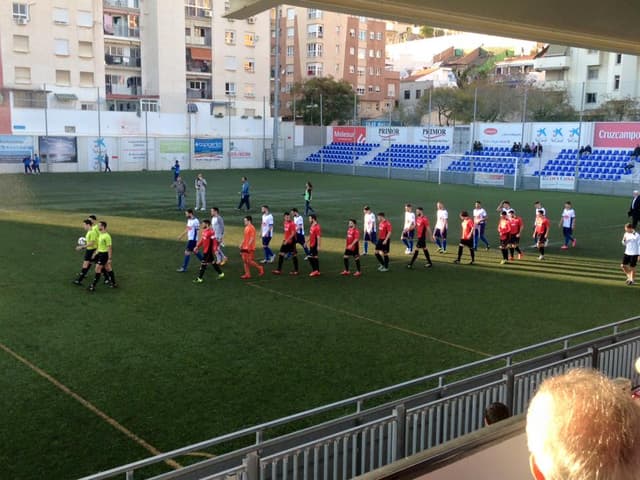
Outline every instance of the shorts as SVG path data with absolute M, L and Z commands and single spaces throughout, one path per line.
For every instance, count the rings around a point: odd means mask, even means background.
M 446 239 L 447 237 L 447 229 L 446 227 L 444 228 L 436 228 L 434 231 L 434 237 L 439 238 Z
M 423 236 L 417 239 L 416 249 L 425 249 L 427 244 L 426 243 L 426 237 Z
M 543 244 L 545 244 L 547 240 L 547 239 L 546 235 L 542 234 L 536 234 L 536 243 Z
M 305 243 L 305 238 L 304 234 L 298 233 L 296 235 L 296 242 L 301 245 L 304 245 Z
M 622 265 L 628 266 L 632 268 L 635 268 L 637 264 L 638 256 L 636 255 L 630 255 L 624 254 L 623 256 Z
M 388 254 L 390 250 L 390 241 L 386 243 L 385 244 L 382 240 L 378 240 L 376 244 L 376 251 L 380 251 L 384 254 Z
M 465 246 L 471 248 L 473 248 L 473 239 L 471 238 L 469 239 L 460 239 L 460 245 Z
M 86 249 L 85 252 L 84 257 L 84 261 L 90 262 L 93 260 L 93 256 L 96 250 L 97 249 Z
M 318 255 L 318 249 L 317 245 L 309 248 L 309 256 L 312 257 L 317 257 Z
M 294 243 L 283 243 L 280 249 L 280 253 L 286 254 L 289 253 L 293 254 L 297 254 L 296 248 L 296 244 Z
M 509 243 L 514 245 L 518 245 L 520 241 L 520 238 L 515 234 L 510 234 L 509 241 Z
M 109 259 L 109 253 L 107 252 L 98 252 L 95 259 L 96 265 L 100 265 L 103 266 L 107 264 Z
M 500 238 L 500 248 L 503 249 L 507 248 L 507 247 L 509 243 L 509 238 Z
M 344 256 L 349 256 L 358 257 L 359 255 L 359 246 L 357 243 L 353 249 L 345 249 L 344 252 Z
M 189 251 L 190 252 L 194 250 L 197 244 L 197 240 L 189 240 L 186 245 L 185 247 L 185 251 Z
M 269 244 L 272 238 L 271 236 L 263 236 L 262 239 L 262 243 L 263 247 L 267 247 Z
M 203 255 L 202 263 L 211 264 L 211 263 L 215 263 L 217 257 L 216 256 L 214 252 L 210 250 Z
M 376 243 L 377 241 L 377 232 L 375 231 L 371 231 L 373 232 L 365 232 L 364 237 L 364 241 L 369 241 L 373 243 Z

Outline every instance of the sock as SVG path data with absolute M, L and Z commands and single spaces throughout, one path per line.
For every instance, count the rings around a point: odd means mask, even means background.
M 375 256 L 379 263 L 383 266 L 384 266 L 384 262 L 382 256 L 378 253 L 376 253 Z
M 514 257 L 515 251 L 515 249 L 513 248 L 509 248 L 510 256 L 513 257 Z
M 200 267 L 198 276 L 201 280 L 203 278 L 205 270 L 206 270 L 207 265 L 203 263 Z
M 457 260 L 460 261 L 463 251 L 463 246 L 460 245 L 458 248 L 458 251 Z
M 545 251 L 545 247 L 543 245 L 539 250 L 541 255 L 544 255 Z
M 114 271 L 112 269 L 111 271 L 106 273 L 107 276 L 109 277 L 112 284 L 113 285 L 115 285 L 116 284 L 115 275 Z
M 212 265 L 215 271 L 219 274 L 223 273 L 218 263 L 213 263 Z
M 184 259 L 182 269 L 185 270 L 186 270 L 190 261 L 190 254 L 186 254 L 184 257 Z
M 78 276 L 76 280 L 80 282 L 81 281 L 85 278 L 89 270 L 88 266 L 87 268 L 82 268 L 81 272 Z
M 445 239 L 444 238 L 442 242 L 443 244 L 443 250 L 446 250 L 447 248 L 447 240 Z
M 283 255 L 279 255 L 278 260 L 278 265 L 277 270 L 281 270 L 282 269 L 283 259 L 284 261 L 284 257 Z
M 297 255 L 293 255 L 293 259 L 294 271 L 296 271 L 296 273 L 299 269 L 299 267 Z
M 433 263 L 432 262 L 430 256 L 430 255 L 427 249 L 425 248 L 423 251 L 426 259 L 429 264 Z M 415 257 L 414 258 L 415 260 Z
M 419 252 L 416 250 L 413 254 L 413 256 L 409 264 L 409 265 L 413 265 L 418 256 Z
M 384 267 L 387 268 L 389 267 L 389 257 L 388 255 L 384 255 Z
M 250 275 L 250 266 L 249 261 L 243 258 L 243 264 L 244 274 L 248 276 Z
M 506 249 L 501 249 L 502 255 L 504 260 L 508 260 L 508 254 Z
M 318 271 L 319 271 L 319 260 L 316 256 L 314 259 L 315 266 L 315 270 Z
M 520 254 L 523 252 L 521 250 L 518 245 L 517 247 L 516 245 L 515 250 L 516 251 Z
M 92 287 L 96 288 L 95 287 L 99 281 L 101 274 L 102 273 L 96 273 L 93 281 L 92 282 Z
M 361 268 L 360 264 L 360 260 L 358 257 L 355 261 L 357 271 L 360 272 Z
M 470 248 L 471 261 L 474 262 L 475 260 L 475 252 L 473 248 Z
M 343 258 L 344 264 L 344 269 L 345 271 L 349 271 L 349 262 L 348 258 Z

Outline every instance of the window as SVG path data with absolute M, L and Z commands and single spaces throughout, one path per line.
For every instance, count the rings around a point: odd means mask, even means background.
M 354 65 L 350 65 L 349 68 L 349 73 L 354 74 L 355 72 L 355 67 Z
M 376 38 L 377 40 L 381 40 L 383 39 L 382 32 L 377 32 L 376 34 Z
M 78 48 L 78 56 L 81 57 L 89 58 L 93 57 L 93 49 L 92 42 L 86 41 L 79 41 Z
M 225 44 L 228 45 L 235 45 L 236 41 L 236 35 L 235 31 L 230 30 L 226 30 L 228 31 L 225 31 Z
M 145 112 L 158 112 L 159 110 L 159 104 L 158 100 L 150 99 L 140 99 L 140 111 Z
M 39 91 L 33 91 L 17 90 L 13 92 L 13 106 L 17 108 L 44 108 L 45 106 L 46 96 L 45 92 Z
M 81 70 L 80 75 L 80 86 L 83 87 L 90 87 L 94 86 L 94 73 L 92 72 L 82 72 Z
M 237 65 L 236 58 L 235 56 L 225 56 L 224 59 L 224 66 L 225 70 L 235 70 L 237 69 Z
M 355 29 L 350 29 L 349 32 L 349 37 L 351 38 L 355 38 Z
M 69 41 L 66 39 L 55 39 L 54 42 L 54 51 L 55 55 L 64 56 L 68 56 L 69 54 Z
M 375 56 L 375 51 L 372 49 L 370 49 L 369 52 L 369 58 L 374 58 Z
M 233 82 L 225 82 L 225 94 L 228 95 L 235 95 L 236 93 L 236 84 Z
M 372 93 L 374 92 L 374 88 L 373 85 L 369 85 L 368 88 L 368 93 Z
M 307 57 L 322 57 L 323 51 L 323 46 L 322 44 L 314 43 L 311 43 L 307 44 Z
M 616 53 L 616 61 L 615 63 L 619 65 L 620 64 L 622 63 L 622 54 L 618 53 L 617 55 Z
M 388 84 L 387 87 L 387 97 L 394 98 L 396 94 L 395 91 L 395 84 Z
M 13 50 L 17 52 L 29 52 L 29 37 L 25 35 L 13 35 Z
M 375 38 L 375 32 L 371 31 L 370 33 L 369 31 L 369 38 L 370 40 L 374 40 Z
M 248 73 L 255 73 L 255 59 L 249 58 L 245 60 L 244 65 L 244 71 Z
M 341 32 L 341 26 L 339 25 L 337 26 L 336 27 L 336 34 L 338 34 L 338 36 Z
M 245 116 L 252 117 L 256 116 L 256 109 L 254 108 L 245 108 L 244 111 Z
M 619 90 L 620 86 L 620 75 L 615 75 L 614 78 L 614 90 Z
M 422 92 L 420 89 L 417 89 L 415 92 L 415 99 L 419 99 L 421 98 Z
M 597 103 L 597 93 L 591 92 L 593 93 L 586 93 L 586 103 L 588 104 L 592 104 Z
M 185 30 L 185 37 L 190 37 L 191 35 L 191 29 L 190 27 L 186 27 Z
M 355 49 L 354 47 L 350 47 L 349 52 L 350 55 L 355 55 Z
M 295 53 L 295 47 L 293 46 L 287 46 L 286 55 L 288 57 L 293 57 Z
M 375 88 L 375 92 L 379 93 L 380 91 L 381 93 L 381 89 L 379 85 L 376 85 Z
M 14 74 L 15 72 L 15 82 L 18 83 L 31 83 L 31 69 L 28 67 L 15 67 Z
M 294 64 L 287 64 L 285 68 L 286 77 L 287 76 L 293 76 L 294 74 Z
M 245 83 L 244 86 L 244 96 L 248 98 L 254 98 L 255 96 L 255 84 L 251 83 Z
M 364 95 L 365 93 L 365 87 L 363 86 L 358 86 L 356 90 L 358 96 L 359 95 Z
M 308 38 L 323 38 L 323 26 L 318 24 L 312 24 L 307 26 L 307 30 Z
M 71 84 L 70 75 L 70 71 L 68 70 L 56 70 L 55 75 L 56 75 L 55 79 L 56 85 L 68 86 Z
M 93 19 L 92 12 L 88 11 L 78 11 L 77 14 L 77 22 L 78 26 L 83 27 L 93 27 Z
M 336 44 L 336 54 L 338 54 L 339 55 L 341 51 L 341 46 L 340 44 Z
M 287 38 L 293 38 L 295 35 L 295 27 L 287 27 L 286 32 L 287 34 Z
M 342 66 L 338 63 L 336 63 L 335 66 L 335 72 L 337 75 L 340 71 L 340 66 Z
M 54 23 L 58 24 L 67 25 L 69 24 L 69 14 L 68 9 L 64 8 L 53 8 L 53 19 Z
M 322 12 L 321 10 L 313 9 L 308 9 L 308 19 L 321 19 L 322 17 Z
M 82 111 L 93 111 L 97 110 L 97 106 L 95 102 L 82 102 L 80 105 Z
M 286 12 L 287 16 L 287 20 L 294 20 L 296 16 L 296 12 L 295 8 L 287 8 Z
M 376 58 L 381 58 L 381 53 L 382 53 L 380 49 L 377 49 L 376 52 Z
M 358 77 L 365 77 L 366 73 L 366 67 L 361 67 L 360 65 L 357 69 L 357 73 Z
M 404 90 L 404 98 L 405 100 L 409 100 L 411 97 L 411 91 L 409 90 Z
M 590 66 L 588 67 L 587 68 L 587 79 L 590 80 L 596 80 L 598 79 L 599 71 L 599 67 L 597 66 Z
M 25 23 L 29 21 L 29 4 L 24 3 L 13 2 L 13 19 L 18 23 Z
M 245 46 L 252 47 L 256 46 L 255 45 L 255 35 L 253 32 L 249 32 L 244 34 L 244 42 Z
M 360 30 L 358 33 L 358 39 L 361 41 L 366 41 L 367 37 L 367 31 L 365 30 Z
M 323 74 L 323 64 L 321 63 L 308 63 L 307 66 L 307 75 L 310 76 L 322 76 Z
M 363 60 L 366 58 L 366 48 L 359 48 L 358 51 L 358 59 Z

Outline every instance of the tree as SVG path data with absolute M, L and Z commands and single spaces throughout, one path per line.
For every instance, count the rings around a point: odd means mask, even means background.
M 294 92 L 297 96 L 296 105 L 296 114 L 298 118 L 302 117 L 305 125 L 320 125 L 321 110 L 322 106 L 322 125 L 330 125 L 336 123 L 341 126 L 353 119 L 355 97 L 351 84 L 343 80 L 337 81 L 331 77 L 316 77 L 294 87 Z M 322 105 L 319 104 L 322 97 Z
M 447 87 L 434 89 L 431 96 L 432 109 L 438 112 L 438 122 L 440 126 L 455 124 L 455 122 L 467 123 L 470 119 L 470 110 L 472 113 L 473 103 L 473 96 L 470 96 L 468 90 L 461 90 L 456 88 Z M 420 100 L 418 109 L 424 114 L 428 112 L 428 96 L 424 95 Z
M 635 99 L 631 97 L 626 97 L 621 99 L 610 99 L 603 103 L 594 113 L 603 120 L 610 121 L 620 121 L 627 120 L 631 121 L 640 119 L 640 103 Z
M 570 103 L 567 90 L 554 90 L 534 88 L 528 88 L 527 109 L 526 121 L 550 122 L 555 121 L 575 121 L 578 117 L 577 113 Z

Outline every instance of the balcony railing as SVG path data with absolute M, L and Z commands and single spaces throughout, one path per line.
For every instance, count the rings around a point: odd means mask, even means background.
M 197 89 L 187 88 L 186 91 L 186 97 L 189 99 L 211 99 L 212 97 L 210 88 Z
M 211 8 L 207 8 L 192 6 L 185 6 L 185 17 L 211 18 L 213 16 Z
M 116 85 L 108 84 L 105 86 L 106 94 L 109 95 L 130 95 L 137 96 L 142 94 L 142 86 L 134 86 Z
M 186 68 L 188 72 L 199 73 L 210 73 L 211 69 L 210 65 L 205 62 L 201 61 L 186 61 Z
M 106 7 L 118 8 L 135 9 L 139 9 L 139 0 L 104 0 L 103 5 Z
M 186 43 L 192 45 L 208 46 L 209 48 L 212 44 L 211 37 L 209 36 L 186 36 L 185 39 Z
M 113 33 L 109 32 L 105 30 L 104 33 L 106 35 L 111 35 L 120 37 L 131 38 L 139 38 L 140 33 L 139 28 L 131 28 L 127 26 L 122 26 L 118 25 L 113 27 Z
M 108 65 L 123 66 L 128 67 L 141 68 L 141 57 L 131 57 L 116 55 L 105 54 L 105 63 Z

